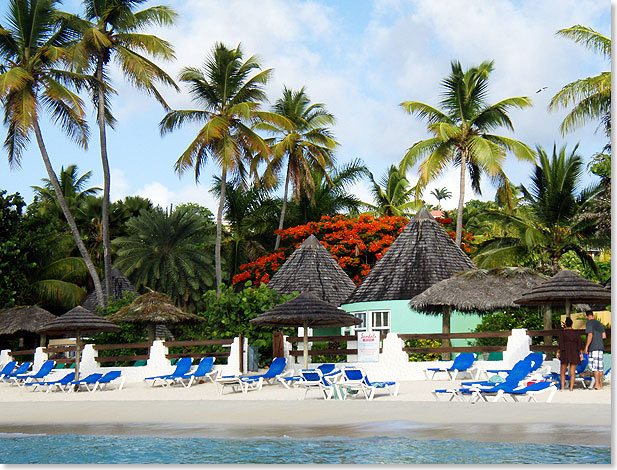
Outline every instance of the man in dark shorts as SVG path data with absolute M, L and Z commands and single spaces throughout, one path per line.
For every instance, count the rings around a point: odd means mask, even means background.
M 593 311 L 586 311 L 587 321 L 586 329 L 587 339 L 584 352 L 589 354 L 589 369 L 593 372 L 595 380 L 594 389 L 598 390 L 603 388 L 603 356 L 604 346 L 603 341 L 606 337 L 604 326 L 599 321 L 594 319 Z

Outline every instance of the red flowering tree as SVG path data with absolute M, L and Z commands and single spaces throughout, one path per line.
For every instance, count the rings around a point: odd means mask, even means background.
M 319 222 L 313 222 L 279 231 L 284 247 L 271 254 L 263 256 L 252 262 L 239 267 L 241 272 L 233 277 L 233 283 L 237 284 L 250 280 L 255 284 L 268 283 L 271 277 L 300 244 L 313 233 L 337 261 L 341 267 L 357 285 L 366 277 L 372 267 L 383 255 L 408 223 L 409 219 L 402 217 L 387 216 L 379 217 L 363 214 L 356 218 L 350 218 L 343 215 L 323 216 Z M 435 218 L 447 228 L 445 229 L 454 240 L 455 231 L 446 229 L 453 223 L 451 219 Z M 466 252 L 470 252 L 469 243 L 473 238 L 471 234 L 463 233 L 463 247 Z

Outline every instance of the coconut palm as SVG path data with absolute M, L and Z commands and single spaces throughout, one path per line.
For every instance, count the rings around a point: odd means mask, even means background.
M 109 219 L 110 205 L 110 184 L 111 180 L 107 149 L 106 124 L 113 128 L 115 120 L 111 112 L 109 68 L 114 60 L 128 81 L 137 88 L 153 95 L 164 105 L 165 109 L 169 109 L 156 87 L 157 82 L 178 88 L 172 79 L 158 66 L 142 54 L 146 54 L 156 59 L 168 60 L 174 58 L 173 49 L 169 43 L 153 35 L 142 34 L 143 30 L 150 26 L 172 25 L 177 13 L 165 6 L 154 6 L 135 12 L 136 5 L 145 3 L 145 0 L 83 0 L 85 14 L 83 19 L 73 15 L 63 15 L 79 32 L 80 40 L 72 51 L 73 62 L 77 64 L 79 71 L 91 70 L 94 78 L 91 89 L 92 99 L 96 107 L 104 185 L 103 190 L 102 221 L 106 300 L 110 294 L 111 270 L 111 253 Z
M 534 161 L 533 151 L 525 144 L 517 140 L 488 133 L 501 126 L 513 131 L 513 126 L 507 111 L 513 108 L 524 108 L 532 104 L 527 97 L 510 97 L 491 105 L 486 102 L 489 75 L 493 69 L 493 61 L 486 61 L 477 66 L 464 71 L 458 61 L 452 61 L 451 66 L 452 72 L 442 83 L 444 92 L 440 110 L 426 104 L 415 101 L 407 101 L 400 104 L 409 114 L 415 114 L 428 121 L 428 130 L 434 137 L 414 143 L 401 161 L 400 168 L 404 172 L 426 156 L 419 166 L 420 179 L 417 187 L 419 195 L 427 183 L 441 176 L 449 165 L 459 166 L 460 170 L 460 193 L 457 213 L 456 236 L 455 243 L 460 246 L 462 233 L 462 218 L 465 196 L 465 178 L 468 171 L 474 192 L 481 194 L 480 181 L 481 175 L 486 174 L 499 186 L 507 190 L 507 178 L 503 170 L 507 150 L 513 152 L 516 157 L 525 161 Z
M 256 120 L 268 120 L 282 125 L 285 119 L 276 115 L 258 110 L 259 102 L 265 100 L 264 86 L 270 77 L 271 69 L 263 70 L 251 75 L 260 68 L 257 58 L 253 56 L 244 61 L 241 48 L 229 49 L 221 43 L 216 43 L 202 69 L 186 67 L 181 71 L 179 80 L 190 85 L 189 91 L 194 101 L 204 109 L 192 110 L 175 110 L 167 113 L 160 123 L 160 130 L 162 135 L 169 133 L 189 122 L 204 123 L 196 137 L 175 163 L 175 171 L 180 175 L 190 168 L 194 170 L 195 178 L 198 182 L 201 169 L 210 157 L 221 170 L 221 194 L 217 216 L 217 233 L 215 251 L 217 293 L 220 297 L 220 285 L 222 281 L 221 258 L 222 221 L 225 196 L 226 183 L 228 176 L 237 175 L 243 180 L 249 172 L 256 178 L 258 164 L 269 157 L 270 149 L 266 143 L 250 126 Z
M 66 169 L 62 166 L 59 176 L 59 181 L 62 195 L 63 195 L 71 213 L 75 214 L 88 196 L 94 195 L 102 189 L 95 187 L 86 187 L 91 176 L 91 170 L 80 176 L 78 172 L 78 166 L 73 164 L 68 166 Z M 44 186 L 30 186 L 34 191 L 35 196 L 41 204 L 41 210 L 44 212 L 49 212 L 62 217 L 62 210 L 58 203 L 58 199 L 53 187 L 53 184 L 49 178 L 42 178 Z
M 560 126 L 560 130 L 563 135 L 574 130 L 591 121 L 600 119 L 607 136 L 610 136 L 611 84 L 611 72 L 607 71 L 595 76 L 577 80 L 566 85 L 552 98 L 549 104 L 549 110 L 553 111 L 563 108 L 573 107 L 564 119 Z M 604 57 L 610 60 L 611 52 L 611 39 L 586 26 L 576 25 L 575 26 L 557 31 L 557 35 L 570 39 L 593 51 L 601 53 Z
M 578 144 L 568 153 L 565 145 L 558 152 L 555 145 L 551 156 L 541 147 L 537 148 L 538 162 L 532 175 L 529 189 L 521 185 L 524 202 L 521 208 L 512 214 L 502 211 L 487 211 L 486 217 L 501 224 L 508 232 L 505 236 L 493 238 L 481 244 L 474 259 L 480 268 L 517 264 L 524 262 L 532 265 L 536 270 L 552 275 L 560 270 L 559 261 L 565 252 L 573 251 L 582 263 L 596 270 L 595 265 L 586 248 L 590 245 L 598 246 L 599 241 L 594 238 L 595 220 L 577 217 L 585 208 L 587 203 L 596 195 L 599 189 L 597 185 L 583 190 L 579 190 L 584 168 L 582 158 L 577 154 Z
M 371 190 L 374 201 L 373 205 L 367 203 L 366 207 L 370 209 L 373 213 L 379 216 L 405 216 L 420 209 L 422 205 L 422 201 L 416 201 L 413 197 L 415 189 L 398 169 L 395 165 L 391 165 L 387 172 L 377 184 L 372 174 L 369 175 L 372 185 Z
M 430 194 L 434 196 L 438 201 L 438 207 L 441 211 L 441 205 L 440 203 L 442 199 L 448 199 L 452 197 L 452 193 L 446 188 L 445 187 L 443 188 L 436 188 L 432 190 Z
M 134 283 L 137 288 L 146 287 L 168 294 L 177 302 L 197 301 L 202 293 L 212 285 L 213 275 L 211 259 L 205 253 L 203 245 L 210 241 L 210 234 L 207 226 L 196 210 L 189 207 L 178 207 L 171 214 L 158 209 L 143 211 L 139 216 L 128 221 L 129 235 L 117 238 L 112 242 L 117 248 L 117 260 L 114 264 Z
M 103 306 L 103 294 L 100 281 L 63 194 L 46 149 L 39 123 L 39 112 L 44 108 L 49 111 L 52 119 L 73 140 L 83 148 L 87 147 L 88 129 L 84 117 L 83 102 L 79 96 L 69 89 L 67 85 L 82 86 L 86 77 L 77 73 L 68 72 L 59 68 L 61 61 L 67 59 L 67 46 L 73 34 L 66 24 L 59 20 L 55 6 L 60 2 L 56 0 L 9 0 L 7 12 L 7 26 L 0 25 L 0 93 L 4 110 L 4 123 L 9 129 L 4 143 L 10 166 L 19 166 L 23 151 L 33 132 L 45 165 L 50 182 L 58 198 L 58 202 L 69 225 L 79 251 L 85 262 L 95 287 L 98 303 Z
M 289 183 L 291 182 L 293 190 L 293 197 L 298 201 L 303 193 L 313 198 L 315 190 L 314 181 L 311 175 L 311 169 L 324 176 L 328 175 L 326 171 L 333 163 L 332 150 L 339 144 L 334 140 L 329 127 L 335 123 L 334 116 L 326 110 L 325 105 L 321 103 L 312 103 L 302 87 L 298 92 L 284 87 L 282 98 L 278 99 L 272 108 L 273 112 L 283 116 L 291 122 L 291 126 L 278 126 L 267 123 L 260 123 L 258 128 L 269 131 L 275 135 L 275 140 L 272 144 L 272 158 L 263 177 L 267 179 L 281 171 L 285 163 L 285 158 L 287 164 L 282 205 L 278 230 L 283 229 L 287 205 Z M 281 234 L 277 233 L 274 250 L 279 249 Z

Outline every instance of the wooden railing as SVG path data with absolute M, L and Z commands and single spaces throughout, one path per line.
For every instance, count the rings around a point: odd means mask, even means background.
M 404 340 L 421 339 L 431 340 L 442 339 L 467 339 L 490 338 L 506 338 L 511 335 L 511 331 L 498 331 L 496 332 L 476 332 L 454 333 L 445 334 L 441 333 L 415 334 L 398 334 L 399 338 Z M 506 350 L 506 345 L 493 346 L 483 345 L 481 346 L 466 346 L 412 347 L 406 347 L 402 349 L 407 353 L 426 354 L 433 353 L 490 352 L 502 352 Z
M 33 356 L 28 358 L 30 359 L 33 359 L 35 352 L 34 348 L 33 350 L 20 350 L 11 352 L 11 354 L 13 357 L 20 356 Z
M 77 349 L 75 344 L 70 346 L 62 346 L 42 348 L 44 353 L 48 354 L 49 359 L 54 360 L 58 364 L 74 364 L 75 362 L 74 357 L 66 357 L 64 353 L 68 353 L 70 352 L 75 353 Z M 83 351 L 84 344 L 80 344 L 80 351 Z M 58 354 L 62 354 L 62 356 L 58 356 Z M 12 353 L 13 355 L 16 353 Z
M 206 346 L 216 346 L 229 345 L 233 344 L 233 339 L 217 339 L 215 340 L 201 340 L 179 341 L 166 341 L 162 344 L 169 348 L 174 347 L 181 347 L 185 349 L 185 351 L 180 353 L 170 353 L 165 356 L 169 359 L 180 358 L 186 357 L 197 358 L 207 357 L 226 358 L 230 356 L 230 351 L 221 351 L 203 352 L 203 347 Z M 190 350 L 197 347 L 199 347 L 202 351 L 197 352 Z M 242 347 L 243 341 L 240 341 Z M 242 358 L 242 350 L 240 356 Z
M 148 349 L 152 346 L 152 342 L 144 342 L 142 343 L 114 344 L 98 345 L 93 345 L 93 348 L 98 351 L 118 350 L 125 349 Z M 97 363 L 110 362 L 135 361 L 142 360 L 146 360 L 149 358 L 149 354 L 135 354 L 137 355 L 109 356 L 98 356 L 94 358 Z
M 543 337 L 552 337 L 552 339 L 558 339 L 559 336 L 563 329 L 554 329 L 552 330 L 527 330 L 527 334 L 532 337 L 542 336 Z M 551 345 L 542 344 L 534 345 L 532 344 L 529 349 L 534 352 L 555 352 L 559 350 L 559 346 L 551 344 Z M 611 352 L 611 329 L 609 328 L 605 330 L 607 338 L 604 341 L 604 352 Z M 581 335 L 585 335 L 585 329 L 574 329 Z M 583 346 L 585 343 L 583 339 Z

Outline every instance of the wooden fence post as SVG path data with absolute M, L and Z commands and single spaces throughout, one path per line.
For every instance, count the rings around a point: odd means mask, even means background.
M 284 344 L 283 335 L 281 331 L 277 331 L 273 333 L 273 358 L 284 357 Z

